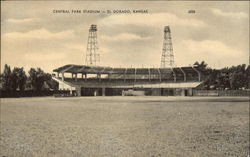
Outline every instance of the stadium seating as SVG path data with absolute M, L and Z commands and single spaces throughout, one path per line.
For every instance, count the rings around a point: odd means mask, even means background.
M 114 68 L 109 67 L 105 67 L 102 72 L 103 73 L 105 74 L 112 73 L 113 69 Z
M 181 69 L 185 72 L 187 81 L 197 81 L 199 78 L 197 71 L 193 70 L 195 69 L 191 67 L 181 67 Z
M 153 81 L 159 81 L 160 80 L 160 76 L 159 71 L 157 68 L 150 68 L 150 80 Z
M 172 69 L 168 68 L 160 68 L 159 70 L 161 75 L 161 79 L 163 82 L 166 81 L 171 81 L 169 82 L 174 81 L 174 77 Z
M 149 69 L 145 68 L 139 68 L 137 69 L 136 70 L 136 76 L 135 77 L 136 81 L 140 81 L 149 80 Z
M 128 74 L 135 74 L 135 69 L 133 68 L 127 68 L 126 72 L 126 76 Z
M 179 68 L 173 68 L 173 70 L 176 76 L 176 81 L 184 81 L 184 75 L 181 69 Z

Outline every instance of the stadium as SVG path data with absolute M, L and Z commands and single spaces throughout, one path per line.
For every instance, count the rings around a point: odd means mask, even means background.
M 99 55 L 97 52 L 98 48 L 97 43 L 97 25 L 90 25 L 86 57 L 86 65 L 66 65 L 53 70 L 57 74 L 53 76 L 53 79 L 59 83 L 59 90 L 68 90 L 72 94 L 79 96 L 100 96 L 131 95 L 141 95 L 164 96 L 193 96 L 193 89 L 194 89 L 200 86 L 206 77 L 195 67 L 174 67 L 174 59 L 170 28 L 169 26 L 164 26 L 164 36 L 162 53 L 161 64 L 161 68 L 119 68 L 96 66 L 97 61 L 99 61 Z M 70 77 L 65 77 L 65 74 L 69 74 Z
M 53 77 L 59 84 L 59 90 L 69 90 L 72 92 L 76 92 L 78 96 L 103 96 L 124 95 L 128 94 L 135 95 L 173 96 L 192 96 L 192 89 L 197 88 L 201 84 L 205 77 L 194 67 L 187 67 L 165 68 L 120 68 L 102 67 L 78 65 L 66 65 L 54 70 L 54 72 L 57 72 L 57 76 Z M 73 77 L 65 77 L 63 73 L 69 73 Z

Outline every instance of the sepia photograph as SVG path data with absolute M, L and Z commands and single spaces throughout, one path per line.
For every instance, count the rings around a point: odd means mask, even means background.
M 8 1 L 1 1 L 1 40 L 0 99 L 0 157 L 249 157 L 250 152 L 249 117 L 250 86 L 249 23 L 249 1 L 135 1 L 49 1 L 45 0 L 35 1 Z

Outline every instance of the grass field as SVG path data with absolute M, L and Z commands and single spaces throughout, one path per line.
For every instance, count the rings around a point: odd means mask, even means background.
M 0 155 L 7 157 L 104 157 L 178 157 L 246 157 L 249 153 L 249 98 L 245 97 L 213 97 L 209 98 L 189 97 L 94 97 L 60 98 L 47 97 L 45 98 L 29 98 L 1 99 L 1 132 Z

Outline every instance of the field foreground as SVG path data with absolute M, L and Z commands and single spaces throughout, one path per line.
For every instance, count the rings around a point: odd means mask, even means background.
M 249 149 L 249 98 L 245 97 L 213 97 L 209 98 L 189 97 L 89 97 L 67 98 L 58 98 L 49 97 L 45 98 L 29 98 L 1 99 L 1 114 L 0 157 L 88 157 L 111 157 L 115 156 L 120 157 L 186 157 L 228 157 L 235 156 L 247 157 Z

